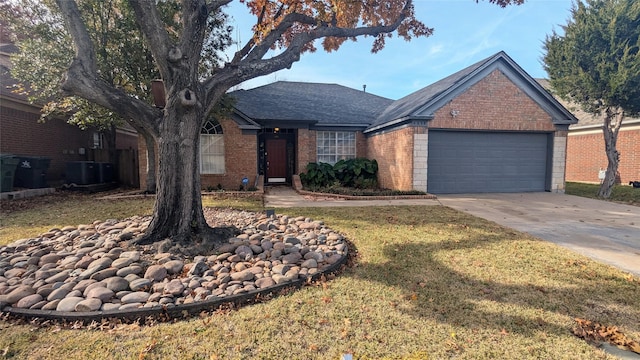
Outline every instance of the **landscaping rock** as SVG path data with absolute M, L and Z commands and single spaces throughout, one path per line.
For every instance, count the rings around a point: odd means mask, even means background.
M 120 221 L 111 220 L 50 231 L 36 238 L 24 239 L 0 248 L 0 306 L 9 305 L 15 307 L 65 312 L 118 311 L 142 307 L 148 308 L 160 305 L 168 307 L 242 294 L 271 287 L 311 275 L 343 259 L 347 251 L 346 244 L 341 235 L 325 227 L 323 222 L 300 217 L 294 218 L 283 216 L 268 218 L 263 214 L 221 209 L 205 209 L 207 220 L 214 219 L 210 224 L 230 224 L 242 231 L 222 244 L 211 254 L 181 254 L 185 249 L 166 239 L 164 247 L 135 245 L 123 240 L 139 236 L 150 222 L 150 217 L 134 217 Z

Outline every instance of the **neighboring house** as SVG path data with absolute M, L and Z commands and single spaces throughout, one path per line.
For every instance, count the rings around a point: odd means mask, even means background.
M 518 192 L 525 191 L 564 191 L 566 138 L 569 125 L 576 123 L 577 119 L 502 51 L 440 81 L 396 101 L 338 85 L 291 82 L 278 82 L 249 90 L 234 91 L 230 94 L 236 98 L 235 110 L 229 118 L 209 119 L 201 131 L 201 178 L 203 187 L 237 188 L 245 175 L 253 181 L 263 174 L 266 184 L 291 183 L 292 175 L 302 173 L 309 162 L 334 163 L 340 159 L 363 157 L 377 160 L 379 167 L 379 183 L 382 187 L 403 190 L 419 190 L 434 193 Z M 139 141 L 144 155 L 143 142 Z
M 0 35 L 0 153 L 33 157 L 42 157 L 50 159 L 49 167 L 46 172 L 46 180 L 49 186 L 61 185 L 65 175 L 66 162 L 94 160 L 90 157 L 96 155 L 95 150 L 104 149 L 103 135 L 97 130 L 82 130 L 77 126 L 68 124 L 65 119 L 51 119 L 44 122 L 40 122 L 41 106 L 37 104 L 31 104 L 25 95 L 13 92 L 16 81 L 9 74 L 10 64 L 9 56 L 18 50 L 15 45 L 7 42 L 6 34 Z M 119 128 L 117 137 L 116 149 L 137 148 L 137 133 Z
M 569 129 L 567 144 L 566 181 L 596 183 L 600 182 L 599 175 L 601 170 L 606 170 L 608 163 L 605 150 L 605 146 L 602 128 L 604 122 L 603 115 L 595 116 L 585 112 L 576 104 L 569 103 L 561 99 L 557 99 L 579 119 L 579 123 L 571 125 Z M 640 118 L 626 118 L 621 125 L 617 142 L 617 149 L 620 154 L 618 183 L 627 184 L 631 181 L 640 181 Z M 551 89 L 549 81 L 545 79 L 536 79 L 545 89 Z

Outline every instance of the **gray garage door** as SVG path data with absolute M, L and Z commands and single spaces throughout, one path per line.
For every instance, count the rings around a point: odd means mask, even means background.
M 544 191 L 547 171 L 548 135 L 537 133 L 505 133 L 483 132 L 445 131 L 430 130 L 428 141 L 428 192 L 435 194 L 444 193 L 520 192 Z

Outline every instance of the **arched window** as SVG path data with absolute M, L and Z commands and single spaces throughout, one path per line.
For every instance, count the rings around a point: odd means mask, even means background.
M 202 128 L 200 134 L 200 170 L 202 174 L 224 174 L 225 170 L 225 152 L 223 132 L 220 124 L 216 119 L 212 118 L 205 123 Z

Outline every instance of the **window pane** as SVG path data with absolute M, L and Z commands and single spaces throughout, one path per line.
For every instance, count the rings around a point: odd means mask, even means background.
M 338 160 L 355 158 L 356 154 L 355 137 L 355 132 L 343 132 L 321 131 L 317 131 L 317 162 L 326 162 L 334 165 Z
M 201 146 L 200 153 L 200 166 L 202 174 L 223 174 L 225 171 L 224 144 L 224 139 L 222 134 L 201 134 L 200 137 Z

